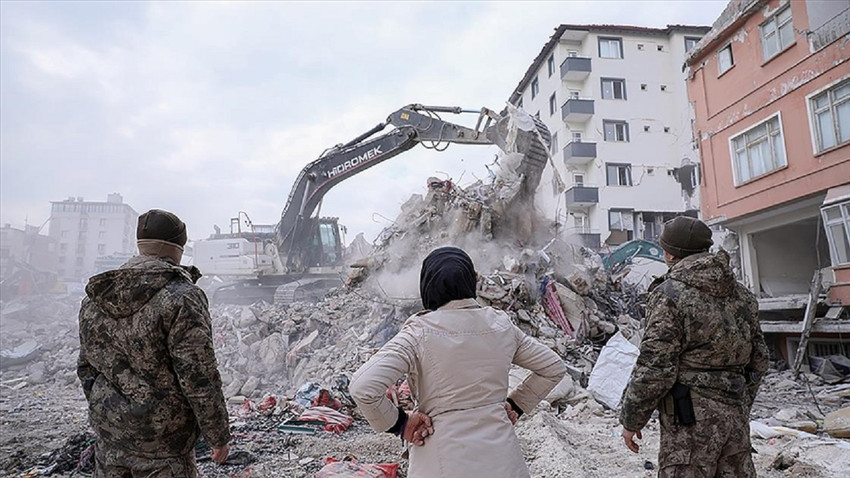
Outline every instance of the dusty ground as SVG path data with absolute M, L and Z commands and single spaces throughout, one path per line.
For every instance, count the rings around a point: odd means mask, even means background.
M 559 413 L 543 405 L 534 413 L 520 421 L 517 428 L 533 476 L 541 478 L 572 477 L 656 477 L 658 442 L 657 423 L 653 420 L 644 432 L 641 453 L 636 456 L 624 448 L 615 414 L 588 400 Z M 233 449 L 251 452 L 257 459 L 252 465 L 216 466 L 206 460 L 200 464 L 204 477 L 310 477 L 321 468 L 325 457 L 330 456 L 340 459 L 350 455 L 363 462 L 401 462 L 399 477 L 405 477 L 406 465 L 400 457 L 402 450 L 398 438 L 372 432 L 365 423 L 359 420 L 340 436 L 323 431 L 314 436 L 294 436 L 291 443 L 274 428 L 280 418 L 243 414 L 241 405 L 233 404 L 230 408 L 236 438 Z M 60 384 L 55 382 L 24 387 L 18 390 L 3 388 L 0 400 L 0 468 L 3 476 L 19 476 L 40 470 L 39 458 L 61 447 L 70 437 L 87 431 L 85 402 L 77 384 Z M 831 440 L 782 437 L 769 440 L 753 439 L 759 477 L 846 477 L 850 466 L 850 447 L 842 449 Z M 756 409 L 767 411 L 776 404 L 772 400 L 761 400 Z M 67 472 L 56 476 L 74 476 Z

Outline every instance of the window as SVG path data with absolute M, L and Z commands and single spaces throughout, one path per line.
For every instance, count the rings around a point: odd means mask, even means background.
M 68 248 L 68 244 L 66 243 L 60 243 L 60 252 L 66 252 Z
M 99 239 L 101 239 L 105 238 L 106 234 L 106 232 L 104 231 L 99 231 L 98 236 Z
M 619 59 L 623 58 L 622 49 L 622 39 L 620 38 L 599 37 L 599 58 L 615 58 Z
M 626 100 L 625 80 L 621 79 L 603 78 L 601 79 L 602 95 L 602 99 L 619 99 Z
M 657 51 L 664 51 L 663 45 L 657 45 Z
M 819 152 L 850 141 L 850 77 L 837 85 L 809 99 L 813 116 L 812 123 L 815 131 L 817 150 Z
M 732 45 L 730 44 L 718 51 L 718 73 L 719 75 L 724 73 L 732 67 L 734 63 L 732 52 Z
M 641 88 L 642 91 L 646 91 L 647 89 L 647 84 L 641 84 L 640 88 Z
M 82 231 L 86 230 L 87 226 L 87 219 L 85 218 L 81 218 L 79 222 L 79 227 Z
M 555 62 L 554 57 L 552 54 L 547 61 L 548 75 L 550 77 L 552 76 L 555 70 Z
M 77 254 L 85 254 L 85 245 L 83 244 L 78 244 L 77 247 Z
M 551 145 L 550 152 L 553 154 L 557 153 L 559 145 L 558 144 L 558 133 L 556 132 L 552 135 L 551 140 Z
M 69 235 L 69 231 L 67 230 L 62 230 L 60 234 L 60 237 L 63 238 L 67 238 Z
M 842 203 L 822 208 L 822 214 L 831 252 L 833 266 L 850 263 L 850 202 Z
M 587 216 L 579 214 L 575 214 L 573 217 L 573 222 L 574 228 L 576 232 L 583 233 L 589 231 L 589 227 L 588 220 Z
M 629 141 L 628 136 L 628 124 L 624 121 L 615 121 L 603 120 L 604 141 L 608 141 L 625 142 Z
M 539 92 L 539 86 L 538 79 L 536 78 L 532 81 L 531 88 L 531 96 L 533 100 L 536 97 Z
M 105 255 L 106 253 L 106 245 L 104 244 L 98 244 L 97 248 L 98 252 L 98 255 Z
M 107 219 L 103 218 L 99 219 L 99 225 L 102 226 L 106 226 L 107 224 Z
M 631 173 L 631 165 L 629 164 L 606 163 L 607 186 L 632 186 Z
M 660 90 L 663 92 L 667 90 L 667 86 L 662 84 L 661 86 L 660 84 Z
M 584 182 L 584 174 L 574 174 L 573 177 L 574 182 L 576 186 L 583 186 Z
M 609 211 L 609 230 L 615 230 L 634 231 L 634 226 L 633 214 L 632 210 L 619 210 L 613 209 Z
M 686 53 L 688 52 L 695 47 L 698 42 L 699 42 L 700 38 L 696 37 L 685 37 L 684 42 L 685 40 L 685 49 Z
M 641 43 L 637 44 L 637 48 L 639 51 L 643 51 L 644 49 L 644 44 L 639 44 Z
M 732 138 L 731 142 L 736 175 L 736 184 L 739 184 L 785 166 L 787 164 L 785 154 L 783 138 L 781 133 L 779 116 L 777 115 Z
M 553 92 L 549 99 L 549 105 L 550 115 L 554 115 L 557 110 L 556 97 L 556 93 Z
M 793 25 L 790 6 L 786 6 L 785 8 L 778 12 L 760 26 L 760 31 L 763 53 L 763 60 L 768 60 L 782 51 L 794 42 L 794 36 Z
M 578 52 L 574 50 L 570 50 L 567 52 L 567 56 L 570 57 L 578 57 Z
M 572 141 L 575 142 L 581 142 L 582 140 L 582 132 L 577 131 L 573 131 L 575 132 L 572 132 Z
M 64 264 L 66 259 L 66 256 L 59 256 L 58 261 L 60 264 Z
M 570 99 L 579 99 L 580 97 L 580 91 L 578 90 L 569 90 Z
M 666 127 L 666 125 L 663 129 L 663 130 L 665 133 L 669 133 L 670 131 L 670 127 Z
M 650 126 L 648 125 L 644 125 L 644 132 L 649 132 L 650 130 Z

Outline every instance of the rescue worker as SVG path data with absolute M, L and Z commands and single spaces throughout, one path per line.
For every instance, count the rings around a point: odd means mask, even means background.
M 90 422 L 97 434 L 94 477 L 197 477 L 194 449 L 200 433 L 212 450 L 212 459 L 220 464 L 227 458 L 230 437 L 229 422 L 213 347 L 208 301 L 203 291 L 194 284 L 201 275 L 197 268 L 180 266 L 183 248 L 187 240 L 186 226 L 175 214 L 153 208 L 138 218 L 137 239 L 139 254 L 117 269 L 90 277 L 79 315 L 80 351 L 77 370 L 89 408 Z
M 729 265 L 729 255 L 723 251 L 714 254 L 708 251 L 713 242 L 710 228 L 700 220 L 680 215 L 665 224 L 660 240 L 669 271 L 650 285 L 646 324 L 638 359 L 624 394 L 620 416 L 625 445 L 636 454 L 640 448 L 633 437 L 641 438 L 641 431 L 657 408 L 661 428 L 658 477 L 755 477 L 749 434 L 749 413 L 763 374 L 768 369 L 768 353 L 759 324 L 757 300 L 751 292 L 737 282 Z
M 398 334 L 355 373 L 349 389 L 357 405 L 374 429 L 394 432 L 419 445 L 409 449 L 409 477 L 414 478 L 485 477 L 530 477 L 513 425 L 520 413 L 530 411 L 558 384 L 567 371 L 564 363 L 553 351 L 522 332 L 503 311 L 479 305 L 476 299 L 477 276 L 470 258 L 463 250 L 453 247 L 441 247 L 431 252 L 423 261 L 420 277 L 420 294 L 425 310 L 409 318 Z M 386 398 L 386 389 L 405 374 L 418 410 L 409 415 Z M 513 363 L 533 372 L 514 390 L 509 393 L 508 376 Z

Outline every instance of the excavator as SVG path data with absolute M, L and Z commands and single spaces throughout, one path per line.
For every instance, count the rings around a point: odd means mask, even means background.
M 341 273 L 344 265 L 342 232 L 337 218 L 313 216 L 325 194 L 338 183 L 417 146 L 442 151 L 451 143 L 475 145 L 496 145 L 506 153 L 518 153 L 523 157 L 515 171 L 524 178 L 519 194 L 532 198 L 549 157 L 550 132 L 541 121 L 510 105 L 500 113 L 487 108 L 472 110 L 454 107 L 411 104 L 395 111 L 383 122 L 348 142 L 331 147 L 302 169 L 292 187 L 278 223 L 273 227 L 252 226 L 243 232 L 237 218 L 231 221 L 231 234 L 216 233 L 206 240 L 194 242 L 193 263 L 207 276 L 225 278 L 225 282 L 212 289 L 210 298 L 213 303 L 251 304 L 261 300 L 285 305 L 297 301 L 317 302 L 330 288 L 342 285 Z M 444 121 L 439 114 L 468 114 L 478 114 L 476 125 L 472 128 Z

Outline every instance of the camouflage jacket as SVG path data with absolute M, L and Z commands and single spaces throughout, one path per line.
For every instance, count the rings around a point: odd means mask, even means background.
M 768 353 L 758 319 L 758 304 L 754 295 L 736 280 L 728 264 L 728 254 L 721 252 L 716 254 L 702 253 L 686 257 L 674 265 L 650 293 L 647 306 L 647 321 L 638 359 L 623 397 L 619 422 L 627 429 L 638 430 L 643 428 L 656 408 L 677 381 L 688 386 L 698 395 L 733 405 L 751 406 L 762 376 L 768 367 Z
M 200 275 L 196 268 L 183 268 L 151 256 L 135 256 L 118 269 L 93 276 L 87 285 L 79 316 L 80 352 L 77 371 L 89 404 L 90 421 L 104 444 L 145 455 L 167 456 L 188 453 L 194 446 L 200 431 L 211 446 L 222 446 L 230 441 L 229 422 L 213 347 L 211 323 L 206 295 L 194 283 Z

